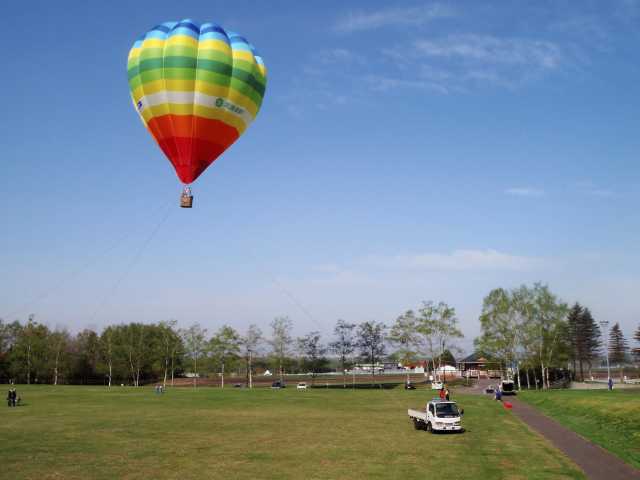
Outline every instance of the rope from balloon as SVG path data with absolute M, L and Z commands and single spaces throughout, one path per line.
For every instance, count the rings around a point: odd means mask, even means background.
M 192 208 L 193 202 L 193 196 L 190 187 L 186 184 L 182 192 L 180 200 L 180 207 L 183 208 Z

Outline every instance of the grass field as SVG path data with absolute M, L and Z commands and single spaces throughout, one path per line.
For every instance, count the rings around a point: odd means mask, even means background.
M 557 421 L 608 450 L 636 468 L 640 468 L 640 389 L 616 389 L 612 391 L 602 390 L 555 390 L 547 392 L 521 392 L 520 397 Z
M 532 479 L 585 478 L 574 464 L 495 402 L 480 396 L 455 395 L 465 412 L 463 423 L 468 431 L 457 435 L 435 435 L 413 429 L 406 415 L 406 408 L 422 406 L 432 393 L 424 390 L 297 390 L 183 388 L 170 390 L 162 396 L 155 395 L 152 389 L 76 387 L 17 386 L 26 404 L 19 408 L 0 408 L 0 478 L 21 479 L 163 479 L 167 478 L 302 479 L 429 479 Z

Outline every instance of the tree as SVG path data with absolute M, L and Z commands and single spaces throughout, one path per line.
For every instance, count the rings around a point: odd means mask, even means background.
M 69 333 L 65 330 L 56 330 L 49 335 L 48 343 L 49 347 L 49 362 L 53 364 L 53 385 L 58 385 L 59 378 L 63 367 L 67 365 L 68 350 L 70 339 Z
M 343 378 L 343 388 L 346 388 L 346 369 L 347 361 L 353 353 L 355 349 L 355 342 L 353 336 L 353 331 L 356 325 L 347 322 L 339 318 L 333 331 L 336 340 L 329 344 L 329 349 L 339 357 Z
M 620 380 L 623 381 L 623 369 L 626 359 L 626 355 L 628 348 L 627 339 L 626 341 L 618 322 L 610 329 L 609 340 L 609 350 L 610 362 L 618 364 L 620 371 Z
M 640 347 L 637 347 L 633 349 L 633 353 L 636 359 L 636 361 L 640 362 Z M 640 324 L 634 335 L 634 338 L 639 345 L 640 345 Z
M 219 329 L 209 342 L 209 350 L 212 356 L 221 368 L 221 388 L 224 388 L 224 382 L 225 366 L 228 361 L 238 357 L 240 350 L 241 336 L 231 327 L 225 325 Z
M 182 338 L 184 342 L 186 354 L 191 358 L 193 365 L 193 373 L 194 387 L 197 388 L 197 379 L 199 375 L 198 370 L 198 360 L 204 355 L 206 344 L 206 330 L 201 327 L 198 322 L 182 332 Z
M 45 325 L 40 324 L 34 320 L 34 315 L 30 315 L 26 325 L 18 329 L 14 347 L 14 359 L 16 363 L 17 369 L 22 375 L 28 385 L 32 380 L 39 381 L 46 376 L 48 347 L 47 342 L 49 331 Z
M 442 363 L 442 354 L 447 348 L 451 349 L 455 346 L 451 343 L 455 339 L 462 338 L 463 334 L 458 327 L 458 322 L 454 308 L 442 301 L 437 304 L 431 301 L 424 302 L 419 311 L 420 315 L 417 320 L 417 326 L 416 331 L 421 335 L 431 357 L 434 371 L 436 370 L 435 361 L 436 356 L 439 360 L 439 367 Z
M 521 333 L 523 322 L 513 294 L 505 289 L 500 288 L 492 290 L 484 299 L 482 311 L 480 317 L 482 335 L 474 341 L 476 348 L 492 358 L 499 359 L 505 365 L 511 367 L 515 366 L 515 371 L 519 371 L 518 353 L 521 342 Z M 518 384 L 520 387 L 520 380 L 518 375 Z
M 568 330 L 568 342 L 571 348 L 570 357 L 572 361 L 574 376 L 577 371 L 576 362 L 579 362 L 582 356 L 582 352 L 581 351 L 582 345 L 580 341 L 581 326 L 584 310 L 580 304 L 576 302 L 570 310 L 567 316 Z M 580 368 L 581 380 L 584 380 L 582 369 L 582 362 L 580 362 Z
M 176 356 L 182 345 L 182 341 L 177 331 L 177 320 L 170 320 L 168 321 L 163 321 L 158 324 L 158 328 L 161 340 L 162 361 L 164 373 L 163 374 L 163 386 L 166 387 L 169 371 L 171 376 L 171 385 L 173 386 Z
M 284 316 L 285 317 L 277 317 L 271 322 L 272 336 L 269 342 L 271 346 L 278 365 L 279 377 L 281 383 L 284 383 L 283 363 L 289 351 L 292 340 L 290 332 L 292 328 L 292 322 L 288 317 Z
M 409 310 L 398 317 L 392 326 L 388 338 L 390 342 L 398 346 L 398 359 L 404 365 L 415 360 L 420 339 L 418 332 L 416 331 L 417 325 L 417 320 L 413 310 Z M 407 368 L 407 383 L 409 380 L 409 371 Z
M 145 364 L 149 362 L 154 340 L 145 325 L 140 323 L 129 323 L 131 324 L 121 325 L 117 327 L 116 343 L 118 347 L 118 352 L 124 363 L 127 365 L 128 373 L 134 387 L 140 386 L 141 375 Z
M 115 347 L 114 342 L 115 330 L 113 326 L 109 326 L 103 330 L 99 340 L 99 349 L 101 357 L 107 370 L 108 385 L 109 389 L 112 385 L 114 360 L 114 353 Z
M 315 376 L 320 367 L 325 360 L 323 357 L 327 350 L 324 346 L 320 344 L 320 333 L 316 331 L 308 334 L 304 337 L 297 339 L 299 353 L 300 352 L 303 357 L 303 367 L 311 369 L 312 375 L 312 386 L 315 382 Z
M 530 352 L 535 354 L 542 373 L 542 379 L 543 387 L 548 389 L 550 384 L 549 379 L 549 368 L 554 362 L 559 364 L 561 359 L 560 352 L 567 350 L 560 344 L 566 337 L 566 318 L 568 311 L 567 305 L 561 301 L 549 290 L 548 286 L 537 283 L 531 288 L 524 285 L 512 293 L 520 313 L 524 319 L 523 332 L 523 343 Z
M 259 344 L 262 342 L 263 338 L 262 332 L 258 326 L 253 324 L 248 327 L 246 334 L 241 339 L 241 344 L 246 364 L 246 383 L 249 388 L 253 388 L 252 375 L 252 364 L 253 356 L 257 353 Z
M 601 343 L 600 338 L 601 334 L 599 326 L 593 317 L 589 309 L 585 308 L 582 315 L 581 322 L 581 332 L 580 336 L 581 352 L 580 361 L 583 361 L 587 363 L 590 374 L 591 374 L 593 360 L 599 357 L 601 349 Z M 584 378 L 581 367 L 581 377 Z
M 357 345 L 360 350 L 362 356 L 371 365 L 372 378 L 374 384 L 375 382 L 375 368 L 376 364 L 385 353 L 385 343 L 384 345 L 386 327 L 383 323 L 369 321 L 358 324 L 357 337 Z

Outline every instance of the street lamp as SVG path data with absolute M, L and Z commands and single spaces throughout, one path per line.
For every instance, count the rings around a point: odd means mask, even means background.
M 608 383 L 611 378 L 610 370 L 609 355 L 609 346 L 608 327 L 609 323 L 608 320 L 602 320 L 598 323 L 600 323 L 601 329 L 601 334 L 604 332 L 605 337 L 606 341 L 606 355 L 607 365 Z

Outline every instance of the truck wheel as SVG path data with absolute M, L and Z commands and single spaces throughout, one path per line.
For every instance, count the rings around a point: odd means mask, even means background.
M 419 421 L 415 419 L 413 419 L 414 429 L 417 430 L 421 430 L 422 428 Z
M 433 433 L 432 426 L 430 422 L 427 422 L 426 425 L 425 430 L 429 432 Z

